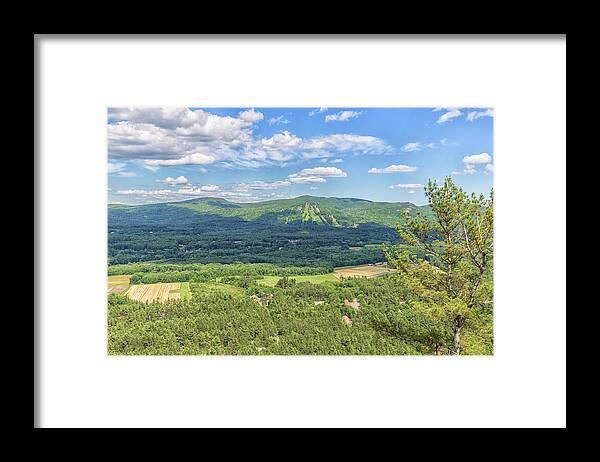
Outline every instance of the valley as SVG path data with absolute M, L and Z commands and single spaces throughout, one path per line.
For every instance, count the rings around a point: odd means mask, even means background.
M 444 276 L 424 247 L 403 242 L 396 226 L 410 225 L 405 217 L 432 219 L 432 209 L 407 203 L 378 203 L 364 200 L 303 196 L 292 199 L 249 203 L 236 203 L 214 197 L 179 202 L 139 205 L 110 205 L 108 212 L 108 354 L 116 355 L 452 355 L 453 325 L 444 313 L 450 301 L 441 291 L 425 288 L 406 272 L 397 270 L 396 258 L 405 254 L 422 263 L 420 271 L 434 269 L 431 278 Z M 493 353 L 492 306 L 487 302 L 477 306 L 462 331 L 461 354 L 488 355 Z M 483 299 L 491 297 L 492 271 L 486 271 L 476 294 Z
M 380 203 L 356 199 L 322 198 L 311 196 L 302 196 L 297 198 L 246 204 L 239 204 L 216 198 L 193 199 L 188 201 L 136 206 L 109 205 L 109 263 L 117 264 L 147 261 L 205 263 L 275 263 L 281 265 L 312 265 L 333 267 L 348 266 L 380 262 L 385 260 L 381 247 L 382 242 L 399 243 L 400 239 L 394 228 L 401 220 L 401 211 L 407 210 L 414 214 L 418 211 L 427 216 L 430 212 L 428 207 L 419 207 L 409 203 Z

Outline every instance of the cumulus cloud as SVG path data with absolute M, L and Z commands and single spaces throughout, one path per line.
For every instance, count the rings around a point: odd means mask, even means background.
M 306 168 L 294 174 L 288 175 L 288 181 L 295 184 L 318 183 L 324 183 L 327 177 L 346 177 L 347 173 L 340 169 L 335 167 L 315 167 L 313 168 Z
M 493 117 L 493 111 L 492 109 L 488 109 L 484 111 L 473 111 L 468 113 L 467 117 L 467 121 L 471 121 L 471 122 L 479 118 L 484 117 Z
M 264 138 L 259 141 L 260 145 L 265 148 L 277 150 L 280 149 L 294 148 L 298 148 L 302 146 L 303 142 L 301 138 L 287 131 L 283 131 L 283 132 L 275 134 L 269 138 Z
M 208 154 L 198 153 L 188 155 L 175 159 L 159 159 L 145 160 L 144 163 L 151 166 L 166 166 L 189 165 L 206 164 L 210 164 L 216 161 L 215 157 Z
M 492 158 L 489 154 L 484 152 L 479 154 L 467 156 L 463 157 L 464 167 L 462 171 L 454 171 L 450 173 L 453 175 L 472 175 L 478 172 L 475 166 L 481 164 L 487 164 L 485 168 L 488 171 L 490 171 L 487 165 L 491 165 Z
M 347 111 L 341 111 L 335 114 L 331 114 L 326 116 L 325 118 L 325 122 L 336 121 L 347 121 L 353 118 L 357 118 L 358 117 L 363 113 L 359 111 L 349 111 L 345 110 Z
M 239 118 L 247 122 L 253 123 L 261 120 L 265 117 L 264 116 L 261 112 L 255 111 L 253 108 L 248 110 L 240 112 L 238 115 Z
M 188 184 L 188 179 L 184 176 L 180 176 L 176 178 L 170 177 L 168 177 L 162 180 L 158 180 L 159 182 L 170 185 L 183 185 Z
M 176 107 L 162 107 L 158 108 L 108 108 L 108 119 L 122 126 L 132 123 L 141 124 L 149 124 L 161 128 L 173 129 L 179 127 L 189 127 L 196 124 L 204 125 L 208 118 L 209 114 L 202 110 L 192 110 L 188 108 Z
M 488 173 L 493 173 L 494 169 L 494 167 L 492 163 L 488 163 L 490 164 L 486 164 L 485 169 Z
M 491 157 L 488 153 L 484 152 L 482 153 L 463 157 L 462 161 L 466 164 L 483 164 L 490 163 L 491 161 Z
M 384 168 L 372 168 L 368 170 L 368 173 L 377 174 L 405 173 L 415 172 L 418 168 L 414 166 L 400 165 L 391 165 Z
M 437 124 L 441 124 L 447 122 L 452 119 L 460 116 L 463 113 L 458 109 L 454 108 L 452 109 L 450 108 L 446 108 L 447 112 L 443 114 L 438 118 L 437 123 Z
M 323 107 L 321 107 L 321 108 L 310 111 L 308 115 L 311 116 L 313 116 L 320 113 L 328 111 L 327 110 L 327 108 Z
M 240 112 L 238 117 L 221 116 L 204 111 L 185 108 L 118 108 L 109 110 L 108 139 L 109 158 L 112 162 L 137 161 L 146 168 L 155 170 L 160 167 L 183 165 L 203 165 L 215 163 L 231 168 L 255 168 L 265 166 L 283 165 L 289 161 L 316 158 L 339 158 L 343 155 L 384 154 L 394 152 L 393 148 L 377 137 L 346 134 L 335 134 L 313 137 L 304 139 L 285 130 L 268 138 L 254 137 L 254 122 L 264 116 L 254 109 Z
M 419 184 L 416 183 L 412 184 L 399 184 L 391 185 L 390 184 L 389 189 L 412 189 L 424 187 L 424 185 L 423 184 Z

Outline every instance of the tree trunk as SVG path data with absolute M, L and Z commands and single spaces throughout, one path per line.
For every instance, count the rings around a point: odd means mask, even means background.
M 461 328 L 463 320 L 462 316 L 457 316 L 454 321 L 453 338 L 453 349 L 452 354 L 455 355 L 460 355 L 460 336 Z

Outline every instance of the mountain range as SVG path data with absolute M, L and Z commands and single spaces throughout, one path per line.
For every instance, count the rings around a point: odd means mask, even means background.
M 231 202 L 225 199 L 212 197 L 191 199 L 186 201 L 140 205 L 109 204 L 109 223 L 113 220 L 151 224 L 165 222 L 197 220 L 208 217 L 219 217 L 264 223 L 293 224 L 306 223 L 337 227 L 356 227 L 361 224 L 369 223 L 392 227 L 401 221 L 401 212 L 406 209 L 412 214 L 420 211 L 426 215 L 430 212 L 429 206 L 418 206 L 408 202 L 377 202 L 361 199 L 350 198 L 320 197 L 305 195 L 294 198 L 251 203 L 241 203 Z

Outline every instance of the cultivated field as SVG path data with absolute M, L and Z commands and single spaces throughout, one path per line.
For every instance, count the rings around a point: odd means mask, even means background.
M 388 266 L 381 264 L 370 264 L 366 265 L 362 265 L 349 267 L 342 267 L 334 269 L 336 278 L 361 277 L 366 277 L 368 278 L 380 276 L 396 271 Z
M 288 276 L 289 279 L 294 279 L 297 283 L 304 282 L 310 282 L 316 284 L 332 281 L 331 282 L 338 280 L 337 279 L 334 273 L 326 273 L 328 274 L 312 275 L 308 275 Z M 264 276 L 256 282 L 260 283 L 258 284 L 274 287 L 279 279 L 281 279 L 281 276 Z
M 112 276 L 108 276 L 108 294 L 117 293 L 121 293 L 127 290 L 130 284 L 130 275 L 114 275 Z
M 182 293 L 182 283 L 158 283 L 154 284 L 148 284 L 134 285 L 130 287 L 126 294 L 128 298 L 145 303 L 161 303 L 173 300 L 180 300 Z

